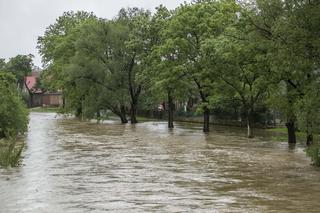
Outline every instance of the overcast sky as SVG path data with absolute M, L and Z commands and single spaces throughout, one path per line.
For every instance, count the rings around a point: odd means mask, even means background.
M 55 22 L 56 18 L 61 15 L 64 11 L 77 10 L 84 10 L 90 12 L 94 12 L 98 17 L 109 18 L 113 18 L 121 8 L 134 6 L 141 7 L 152 10 L 157 6 L 161 4 L 166 5 L 169 9 L 173 9 L 185 1 L 186 0 L 0 0 L 0 58 L 4 58 L 8 59 L 19 54 L 33 54 L 35 57 L 34 64 L 41 67 L 41 59 L 36 49 L 37 41 L 37 37 L 42 35 L 47 27 Z

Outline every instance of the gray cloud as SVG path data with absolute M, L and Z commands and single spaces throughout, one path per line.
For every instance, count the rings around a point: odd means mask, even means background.
M 141 7 L 152 10 L 159 5 L 162 4 L 171 9 L 173 9 L 185 1 L 183 0 L 116 0 L 118 1 L 110 0 L 0 0 L 0 58 L 8 58 L 13 57 L 18 54 L 31 54 L 35 55 L 34 64 L 41 67 L 41 59 L 36 49 L 37 37 L 43 34 L 46 27 L 55 22 L 55 19 L 65 11 L 75 10 L 84 10 L 89 12 L 93 12 L 99 17 L 107 18 L 111 19 L 116 15 L 121 8 L 134 6 Z

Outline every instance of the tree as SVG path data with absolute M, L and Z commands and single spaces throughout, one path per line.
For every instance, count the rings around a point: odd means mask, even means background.
M 180 69 L 180 74 L 177 76 L 186 76 L 191 81 L 193 81 L 195 88 L 198 93 L 201 100 L 201 103 L 199 107 L 203 113 L 204 121 L 203 132 L 209 132 L 209 122 L 210 116 L 209 97 L 213 90 L 213 84 L 208 78 L 208 67 L 204 66 L 206 60 L 204 56 L 203 47 L 208 37 L 216 37 L 220 35 L 223 30 L 230 22 L 235 15 L 237 7 L 235 3 L 231 1 L 223 1 L 219 2 L 215 1 L 197 1 L 196 3 L 186 4 L 179 7 L 171 19 L 166 31 L 166 35 L 167 39 L 165 44 L 170 52 L 166 53 L 179 61 L 180 66 L 184 67 L 184 69 Z
M 148 55 L 151 51 L 152 43 L 152 39 L 149 37 L 150 35 L 151 12 L 147 10 L 136 8 L 129 8 L 126 10 L 124 9 L 120 10 L 119 14 L 116 20 L 119 24 L 127 28 L 128 32 L 128 38 L 125 42 L 125 47 L 124 51 L 127 77 L 128 77 L 128 88 L 130 99 L 130 111 L 131 123 L 133 124 L 138 122 L 136 117 L 139 103 L 139 98 L 142 92 L 146 78 L 143 75 L 143 71 L 146 67 L 147 62 L 146 61 Z
M 288 130 L 288 139 L 289 143 L 296 143 L 296 137 L 295 135 L 297 116 L 294 110 L 295 106 L 307 93 L 306 91 L 315 79 L 315 72 L 319 67 L 319 57 L 320 53 L 319 42 L 319 38 L 320 30 L 317 24 L 320 20 L 319 9 L 320 5 L 318 1 L 294 1 L 288 0 L 284 1 L 274 0 L 273 1 L 259 0 L 254 10 L 256 15 L 250 18 L 251 24 L 255 26 L 257 31 L 262 35 L 270 42 L 269 49 L 269 59 L 273 76 L 278 76 L 279 81 L 283 82 L 286 86 L 286 97 L 287 102 L 286 113 L 287 121 L 286 125 Z
M 152 17 L 149 31 L 150 35 L 149 36 L 151 40 L 149 50 L 151 50 L 151 54 L 147 54 L 146 61 L 146 67 L 143 71 L 143 75 L 147 76 L 146 81 L 144 81 L 148 83 L 148 87 L 152 92 L 152 96 L 156 98 L 158 104 L 164 100 L 167 100 L 167 104 L 166 108 L 168 117 L 168 128 L 174 128 L 174 112 L 175 108 L 174 101 L 177 100 L 184 100 L 187 93 L 185 92 L 188 85 L 184 80 L 183 76 L 179 76 L 180 72 L 179 67 L 175 58 L 170 52 L 165 44 L 167 38 L 165 32 L 169 20 L 174 13 L 169 11 L 168 9 L 161 5 L 157 9 L 156 13 Z
M 234 22 L 224 29 L 220 36 L 213 36 L 207 39 L 204 49 L 206 50 L 208 68 L 210 71 L 213 83 L 217 78 L 224 85 L 225 89 L 219 91 L 225 91 L 227 96 L 234 96 L 241 101 L 241 105 L 246 121 L 248 130 L 247 135 L 249 138 L 253 138 L 252 126 L 254 122 L 253 116 L 256 108 L 259 103 L 266 98 L 266 92 L 269 85 L 268 77 L 270 70 L 266 59 L 268 43 L 263 42 L 260 35 L 256 33 L 252 25 L 250 25 L 246 17 L 243 17 L 240 12 L 238 16 L 234 18 Z
M 37 47 L 41 56 L 42 56 L 42 61 L 45 67 L 45 72 L 43 81 L 45 82 L 44 84 L 49 88 L 53 90 L 62 89 L 63 91 L 65 84 L 65 75 L 64 68 L 68 65 L 70 60 L 74 55 L 76 51 L 74 45 L 74 43 L 77 38 L 75 31 L 77 30 L 77 27 L 87 21 L 87 20 L 96 19 L 95 15 L 91 13 L 81 11 L 75 12 L 71 11 L 69 12 L 64 12 L 62 16 L 58 17 L 55 23 L 49 26 L 46 30 L 43 36 L 38 37 L 38 45 Z
M 120 117 L 122 123 L 127 123 L 126 113 L 128 96 L 127 81 L 124 46 L 124 41 L 127 37 L 127 33 L 126 28 L 113 22 L 104 20 L 93 20 L 83 25 L 79 28 L 78 38 L 75 43 L 76 53 L 66 71 L 68 81 L 73 83 L 67 86 L 73 96 L 68 98 L 76 102 L 81 100 L 87 103 L 86 108 L 95 108 L 94 112 L 108 109 Z
M 30 55 L 18 55 L 10 59 L 6 65 L 5 64 L 4 69 L 8 72 L 12 73 L 15 77 L 19 86 L 20 90 L 22 90 L 24 86 L 27 88 L 26 84 L 25 79 L 26 76 L 31 73 L 33 64 L 32 62 L 33 58 L 33 55 L 29 54 Z
M 0 71 L 3 71 L 5 69 L 5 65 L 6 65 L 5 59 L 1 58 L 0 59 Z

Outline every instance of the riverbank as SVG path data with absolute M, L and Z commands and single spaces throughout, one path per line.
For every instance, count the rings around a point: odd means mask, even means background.
M 29 108 L 29 112 L 41 112 L 46 113 L 48 112 L 57 113 L 61 112 L 62 109 L 58 107 L 37 107 L 33 108 Z

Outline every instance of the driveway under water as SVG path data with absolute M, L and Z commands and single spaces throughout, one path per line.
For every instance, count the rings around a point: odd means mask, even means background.
M 260 130 L 256 139 L 249 140 L 244 137 L 245 131 L 233 128 L 213 126 L 210 134 L 206 135 L 201 132 L 201 125 L 178 124 L 173 131 L 169 131 L 164 122 L 148 122 L 135 125 L 124 125 L 111 121 L 100 124 L 78 121 L 74 119 L 60 117 L 52 113 L 31 113 L 29 133 L 26 137 L 26 144 L 21 167 L 9 169 L 0 169 L 0 212 L 104 212 L 108 211 L 123 212 L 320 212 L 320 170 L 310 165 L 310 159 L 306 157 L 303 147 L 288 148 L 287 143 L 271 142 L 269 133 Z

